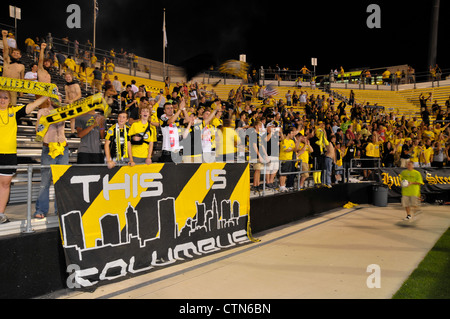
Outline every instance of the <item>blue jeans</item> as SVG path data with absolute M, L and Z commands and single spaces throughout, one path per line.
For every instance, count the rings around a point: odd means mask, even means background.
M 35 215 L 42 215 L 47 216 L 49 209 L 49 192 L 50 186 L 52 182 L 52 174 L 50 168 L 42 168 L 41 171 L 41 179 L 38 200 L 37 198 L 36 205 L 36 210 Z M 65 147 L 64 154 L 59 156 L 54 159 L 49 155 L 49 146 L 43 146 L 41 158 L 41 165 L 69 165 L 69 150 L 68 146 Z M 55 202 L 55 214 L 57 214 L 57 210 L 56 199 Z
M 327 185 L 331 185 L 331 181 L 332 171 L 334 163 L 333 164 L 333 159 L 327 156 L 325 158 L 325 170 L 326 168 L 325 177 L 325 184 Z

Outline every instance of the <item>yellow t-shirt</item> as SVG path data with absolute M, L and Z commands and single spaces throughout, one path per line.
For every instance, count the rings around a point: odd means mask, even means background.
M 111 72 L 113 72 L 115 67 L 116 66 L 112 63 L 108 63 L 107 66 L 107 70 Z
M 0 110 L 0 134 L 1 138 L 0 147 L 0 154 L 17 154 L 17 118 L 24 117 L 26 114 L 25 110 L 26 110 L 25 106 L 14 106 L 4 110 Z
M 155 130 L 151 130 L 153 126 L 148 123 L 150 131 L 146 131 L 147 129 L 147 124 L 144 124 L 140 121 L 138 121 L 133 123 L 129 131 L 129 135 L 131 140 L 131 136 L 145 132 L 143 137 L 145 142 L 149 142 L 141 145 L 132 145 L 132 156 L 140 158 L 147 158 L 149 150 L 149 144 L 148 143 L 156 141 L 156 135 Z
M 369 157 L 380 157 L 380 143 L 369 143 L 366 148 L 366 156 Z
M 419 162 L 419 158 L 422 148 L 419 146 L 413 146 L 412 149 L 413 151 L 411 155 L 410 161 L 415 162 L 413 163 L 417 163 Z
M 217 130 L 216 149 L 216 154 L 219 155 L 229 154 L 236 153 L 237 149 L 236 145 L 239 143 L 240 139 L 235 130 L 229 127 L 224 127 L 223 130 Z
M 75 71 L 76 63 L 73 59 L 67 59 L 66 58 L 65 63 L 70 70 Z
M 341 149 L 338 148 L 339 155 L 340 155 L 336 162 L 336 166 L 343 166 L 343 151 L 342 153 Z
M 25 44 L 28 46 L 34 47 L 35 46 L 35 42 L 30 38 L 28 38 L 25 40 Z
M 293 150 L 295 147 L 295 143 L 293 140 L 289 139 L 284 139 L 280 144 L 280 152 L 279 159 L 282 161 L 288 160 L 292 160 L 293 158 Z M 288 149 L 292 149 L 291 151 L 287 151 Z
M 302 149 L 305 148 L 305 150 L 302 154 L 298 156 L 298 159 L 302 161 L 304 163 L 308 164 L 309 162 L 309 149 L 304 143 L 300 143 L 299 146 L 300 150 L 304 150 Z M 295 143 L 294 146 L 295 148 Z
M 431 157 L 434 152 L 433 147 L 425 148 L 424 146 L 423 153 L 425 162 L 424 163 L 426 164 L 431 163 Z
M 222 125 L 223 123 L 224 122 L 216 117 L 215 116 L 211 122 L 210 121 L 211 125 L 212 125 L 216 128 Z
M 433 140 L 435 137 L 435 135 L 433 131 L 428 130 L 424 130 L 422 136 L 424 138 L 428 137 L 429 138 Z

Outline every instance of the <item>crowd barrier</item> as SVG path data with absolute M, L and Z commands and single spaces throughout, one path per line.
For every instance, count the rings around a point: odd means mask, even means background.
M 13 236 L 0 237 L 0 283 L 0 298 L 31 298 L 63 289 L 94 289 L 100 284 L 113 282 L 173 265 L 240 245 L 246 245 L 258 240 L 254 234 L 297 220 L 343 206 L 346 202 L 365 203 L 370 201 L 369 183 L 336 185 L 332 188 L 311 188 L 303 191 L 249 198 L 250 182 L 248 164 L 215 163 L 211 164 L 161 164 L 147 166 L 119 167 L 110 170 L 105 167 L 53 166 L 60 227 L 42 231 L 24 233 Z M 105 195 L 112 200 L 111 204 L 106 204 Z M 177 183 L 172 183 L 176 176 Z M 203 189 L 208 184 L 209 190 Z M 118 214 L 114 209 L 123 212 Z

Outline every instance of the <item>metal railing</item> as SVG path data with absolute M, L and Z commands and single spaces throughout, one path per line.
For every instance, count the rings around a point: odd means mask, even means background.
M 27 213 L 25 229 L 22 233 L 34 233 L 34 230 L 32 228 L 31 218 L 32 214 L 32 207 L 33 177 L 33 172 L 37 170 L 47 169 L 51 169 L 51 165 L 38 165 L 28 164 L 26 165 L 16 165 L 2 166 L 1 165 L 2 169 L 22 171 L 26 171 L 27 177 L 27 196 L 26 201 L 27 209 Z M 78 166 L 83 167 L 81 166 L 91 167 L 95 166 L 100 167 L 106 167 L 106 164 L 78 164 L 73 166 Z M 118 163 L 117 166 L 121 166 Z
M 128 74 L 132 76 L 139 76 L 160 81 L 164 81 L 163 77 L 177 78 L 181 78 L 185 76 L 183 68 L 168 64 L 165 65 L 161 62 L 138 56 L 133 53 L 122 51 L 117 52 L 114 48 L 108 51 L 100 48 L 94 48 L 90 45 L 78 43 L 76 45 L 74 41 L 67 41 L 63 39 L 47 37 L 46 41 L 51 43 L 51 49 L 64 55 L 71 56 L 80 63 L 85 62 L 86 66 L 92 67 L 97 66 L 102 70 L 106 72 L 106 67 L 109 62 L 112 62 L 116 68 L 119 67 L 126 69 Z M 96 63 L 91 66 L 91 58 L 94 54 L 97 59 Z

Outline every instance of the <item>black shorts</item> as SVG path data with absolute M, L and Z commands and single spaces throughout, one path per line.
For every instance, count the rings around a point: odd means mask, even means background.
M 0 175 L 11 176 L 15 174 L 16 173 L 16 169 L 2 169 L 1 165 L 2 166 L 16 166 L 17 164 L 17 154 L 0 154 Z
M 290 161 L 285 161 L 287 162 L 280 161 L 281 165 L 280 166 L 280 172 L 283 173 L 288 173 L 293 172 L 294 164 L 294 162 Z
M 78 153 L 77 156 L 77 164 L 103 164 L 105 163 L 104 156 L 102 153 Z

